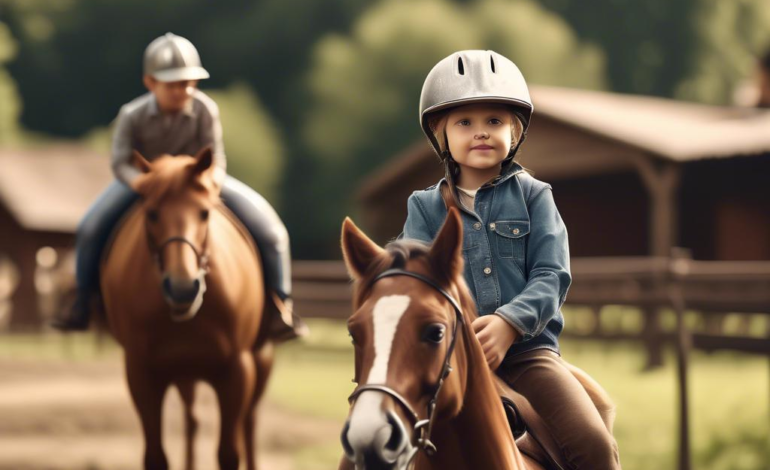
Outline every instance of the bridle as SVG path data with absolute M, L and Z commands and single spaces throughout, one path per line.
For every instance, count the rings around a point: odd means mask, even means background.
M 389 269 L 380 274 L 373 280 L 372 284 L 384 278 L 398 276 L 407 276 L 417 279 L 430 286 L 444 297 L 452 306 L 456 315 L 456 320 L 454 324 L 451 341 L 448 348 L 442 370 L 437 383 L 434 387 L 434 393 L 427 407 L 427 419 L 420 420 L 418 415 L 404 397 L 388 386 L 383 384 L 367 384 L 358 386 L 350 396 L 348 400 L 351 405 L 363 392 L 370 391 L 384 393 L 392 398 L 403 407 L 414 422 L 414 426 L 411 440 L 416 445 L 408 457 L 406 464 L 408 466 L 416 456 L 419 451 L 423 450 L 429 456 L 433 456 L 438 451 L 430 439 L 435 417 L 435 411 L 439 393 L 445 381 L 452 369 L 450 362 L 455 347 L 459 325 L 464 324 L 463 312 L 455 298 L 434 281 L 420 274 L 400 269 Z
M 206 226 L 206 231 L 202 245 L 199 250 L 194 243 L 182 236 L 173 236 L 168 238 L 159 244 L 155 240 L 151 234 L 149 225 L 145 217 L 145 231 L 150 252 L 161 273 L 164 273 L 164 266 L 163 251 L 170 243 L 181 243 L 186 244 L 191 247 L 195 255 L 200 272 L 205 274 L 209 272 L 209 233 L 208 222 Z

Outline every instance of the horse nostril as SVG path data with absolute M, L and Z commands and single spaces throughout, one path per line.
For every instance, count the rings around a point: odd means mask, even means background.
M 385 445 L 385 449 L 398 454 L 402 449 L 406 442 L 405 441 L 406 433 L 401 421 L 393 411 L 387 411 L 387 420 L 391 427 L 391 434 L 389 439 Z
M 162 286 L 166 297 L 176 303 L 182 303 L 193 302 L 201 288 L 201 283 L 198 279 L 192 280 L 175 280 L 170 276 L 168 276 L 163 278 Z
M 341 442 L 346 456 L 351 460 L 353 460 L 355 456 L 355 453 L 348 439 L 348 434 L 350 427 L 349 421 L 346 422 L 341 434 Z

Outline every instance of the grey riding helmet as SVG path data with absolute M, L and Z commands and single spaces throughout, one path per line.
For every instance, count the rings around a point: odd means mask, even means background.
M 208 79 L 210 75 L 202 66 L 198 51 L 189 40 L 171 33 L 166 34 L 153 40 L 147 47 L 144 54 L 144 74 L 149 75 L 162 82 Z
M 533 106 L 525 79 L 516 65 L 505 57 L 493 51 L 485 50 L 466 50 L 457 52 L 443 59 L 430 71 L 423 85 L 420 100 L 420 123 L 423 130 L 437 154 L 442 158 L 439 146 L 429 125 L 429 116 L 433 113 L 461 105 L 480 103 L 494 103 L 510 105 L 521 118 L 523 125 L 523 134 L 518 144 L 508 157 L 511 158 L 524 139 L 533 110 Z

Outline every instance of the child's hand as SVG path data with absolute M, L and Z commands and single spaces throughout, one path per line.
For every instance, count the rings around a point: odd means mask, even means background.
M 513 343 L 518 338 L 518 332 L 498 315 L 491 314 L 480 317 L 473 321 L 472 326 L 477 338 L 480 342 L 490 369 L 494 371 L 499 367 L 507 351 Z

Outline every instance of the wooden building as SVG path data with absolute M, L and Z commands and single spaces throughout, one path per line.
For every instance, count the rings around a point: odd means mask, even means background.
M 0 251 L 0 255 L 5 255 L 15 264 L 19 274 L 19 282 L 11 299 L 13 307 L 10 325 L 14 330 L 39 326 L 41 321 L 38 311 L 38 294 L 35 281 L 39 249 L 49 247 L 59 250 L 72 248 L 77 225 L 89 206 L 112 179 L 108 158 L 83 147 L 71 145 L 57 145 L 20 150 L 0 149 Z
M 517 159 L 537 177 L 551 184 L 559 210 L 569 230 L 571 256 L 668 256 L 673 246 L 690 248 L 694 259 L 711 260 L 770 260 L 770 111 L 752 108 L 718 107 L 651 97 L 537 86 L 531 88 L 535 111 L 527 139 Z M 406 200 L 413 190 L 426 188 L 440 179 L 444 171 L 425 140 L 419 141 L 372 174 L 360 185 L 359 194 L 363 226 L 381 243 L 399 234 L 406 216 Z

